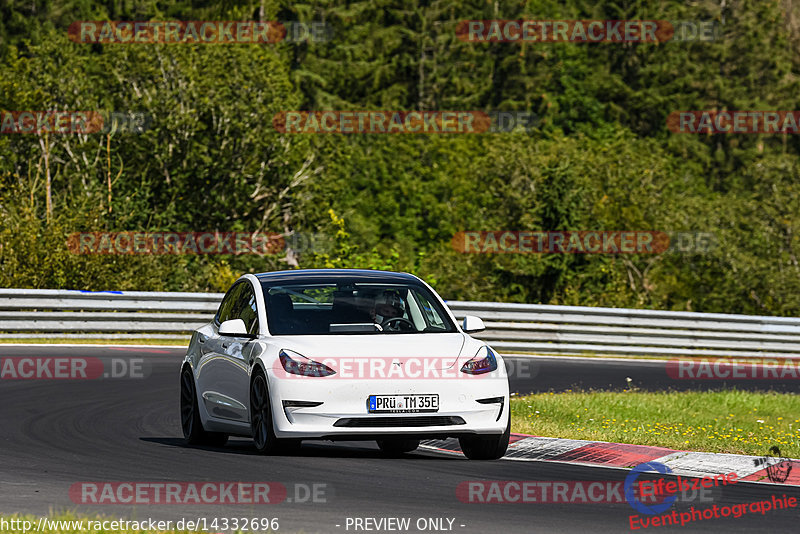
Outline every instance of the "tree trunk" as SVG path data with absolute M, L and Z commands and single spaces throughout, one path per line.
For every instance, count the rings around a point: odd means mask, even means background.
M 110 148 L 111 135 L 109 133 L 107 136 L 107 178 L 108 200 L 108 212 L 111 213 L 112 211 L 112 190 L 111 171 Z
M 47 222 L 50 222 L 52 214 L 51 178 L 49 163 L 49 137 L 45 132 L 44 137 L 40 136 L 39 139 L 43 154 L 45 165 L 46 193 L 46 218 Z

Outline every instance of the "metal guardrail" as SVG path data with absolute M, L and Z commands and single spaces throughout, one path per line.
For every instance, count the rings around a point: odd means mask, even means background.
M 541 354 L 592 354 L 693 356 L 767 358 L 800 358 L 800 318 L 793 318 L 609 308 L 452 301 L 447 303 L 459 320 L 468 314 L 480 316 L 488 328 L 476 336 L 490 342 L 496 348 L 505 352 L 527 352 Z M 188 333 L 211 320 L 223 296 L 221 293 L 97 292 L 62 290 L 0 289 L 0 338 L 40 338 L 45 337 L 111 339 L 188 339 Z
M 458 319 L 467 314 L 477 315 L 485 321 L 487 330 L 478 335 L 502 351 L 565 354 L 578 354 L 585 353 L 654 356 L 662 355 L 675 356 L 739 357 L 756 358 L 800 358 L 800 318 L 793 318 L 629 309 L 472 302 L 448 302 Z
M 199 293 L 119 291 L 99 292 L 64 290 L 0 289 L 0 338 L 41 338 L 45 337 L 74 338 L 109 339 L 188 339 L 191 331 L 209 322 L 215 313 L 224 294 L 220 293 Z

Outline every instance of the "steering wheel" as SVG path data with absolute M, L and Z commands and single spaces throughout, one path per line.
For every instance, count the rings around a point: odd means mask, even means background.
M 415 325 L 409 320 L 402 317 L 395 317 L 384 320 L 381 325 L 385 330 L 397 332 L 416 332 L 417 330 Z M 393 324 L 397 325 L 394 327 L 390 326 Z

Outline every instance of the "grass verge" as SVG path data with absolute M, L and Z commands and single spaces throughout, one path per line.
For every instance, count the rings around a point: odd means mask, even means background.
M 512 432 L 545 436 L 665 447 L 674 449 L 764 456 L 772 445 L 777 445 L 785 457 L 800 458 L 800 402 L 796 394 L 729 390 L 704 392 L 570 391 L 562 393 L 544 393 L 511 398 Z

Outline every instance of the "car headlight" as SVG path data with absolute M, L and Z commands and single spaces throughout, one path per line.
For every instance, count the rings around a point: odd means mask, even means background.
M 487 346 L 483 346 L 478 352 L 475 357 L 466 362 L 461 368 L 462 372 L 473 375 L 477 375 L 491 372 L 496 370 L 498 366 L 496 357 L 492 350 Z
M 336 374 L 334 370 L 323 364 L 307 358 L 293 351 L 286 349 L 282 349 L 279 353 L 279 357 L 282 367 L 287 373 L 312 377 L 324 377 Z

